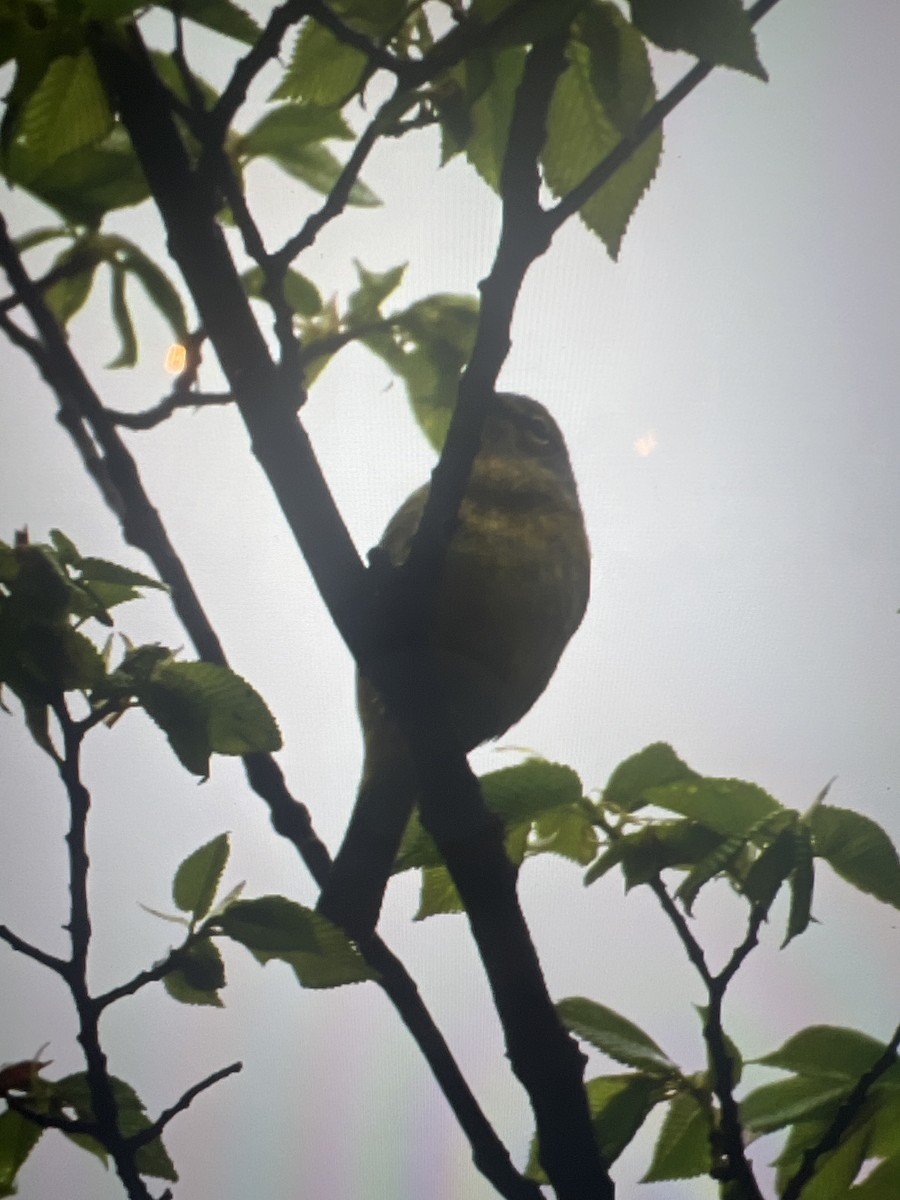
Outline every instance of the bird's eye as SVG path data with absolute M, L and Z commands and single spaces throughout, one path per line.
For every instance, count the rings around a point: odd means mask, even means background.
M 552 443 L 553 437 L 549 424 L 539 415 L 531 415 L 523 422 L 530 441 L 539 446 L 546 447 Z

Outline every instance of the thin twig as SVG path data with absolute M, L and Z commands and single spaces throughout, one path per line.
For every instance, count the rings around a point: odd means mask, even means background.
M 0 925 L 0 938 L 18 952 L 36 961 L 45 967 L 60 975 L 65 976 L 69 963 L 44 951 L 21 938 L 5 925 Z
M 129 1147 L 134 1151 L 158 1138 L 167 1124 L 179 1114 L 187 1109 L 196 1097 L 218 1082 L 242 1070 L 244 1065 L 240 1062 L 236 1062 L 213 1073 L 187 1090 L 177 1102 L 162 1112 L 152 1124 L 130 1136 L 127 1140 Z
M 623 135 L 620 141 L 582 181 L 546 212 L 546 220 L 551 236 L 592 197 L 663 123 L 664 119 L 716 68 L 713 64 L 698 62 L 662 97 L 646 113 L 631 132 Z M 779 0 L 759 0 L 747 10 L 747 17 L 751 25 L 755 24 L 777 4 Z
M 106 410 L 110 418 L 116 425 L 134 430 L 147 430 L 157 426 L 166 420 L 177 411 L 183 409 L 196 409 L 208 407 L 222 407 L 235 403 L 232 393 L 173 392 L 151 408 L 142 412 L 132 413 L 110 408 Z

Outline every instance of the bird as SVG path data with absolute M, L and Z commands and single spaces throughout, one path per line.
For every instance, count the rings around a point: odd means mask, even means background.
M 562 432 L 544 405 L 520 394 L 495 393 L 489 398 L 481 440 L 452 532 L 426 629 L 443 696 L 444 710 L 457 743 L 465 752 L 500 736 L 528 712 L 547 687 L 564 650 L 582 620 L 589 600 L 591 555 L 575 478 Z M 357 671 L 357 706 L 365 744 L 362 775 L 351 819 L 320 896 L 317 910 L 358 940 L 374 932 L 396 855 L 419 792 L 416 772 L 402 733 L 368 678 Z M 388 523 L 377 553 L 397 568 L 405 562 L 429 494 L 428 483 L 411 494 Z

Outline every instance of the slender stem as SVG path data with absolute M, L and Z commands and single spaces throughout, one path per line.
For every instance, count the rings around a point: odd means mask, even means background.
M 88 958 L 92 933 L 88 902 L 89 861 L 86 842 L 87 821 L 90 809 L 90 796 L 80 777 L 80 758 L 81 734 L 61 701 L 53 707 L 63 733 L 64 753 L 59 772 L 68 793 L 70 808 L 70 826 L 66 838 L 69 862 L 70 913 L 68 926 L 72 955 L 65 975 L 76 1010 L 79 1028 L 77 1038 L 84 1052 L 97 1138 L 109 1153 L 130 1200 L 152 1200 L 135 1162 L 135 1153 L 122 1134 L 118 1122 L 118 1108 L 105 1055 L 99 1038 L 98 1012 L 90 997 L 87 980 Z
M 813 1179 L 818 1161 L 823 1155 L 836 1148 L 860 1111 L 869 1092 L 874 1085 L 897 1061 L 897 1053 L 900 1046 L 900 1026 L 899 1024 L 883 1052 L 860 1078 L 839 1107 L 830 1124 L 816 1143 L 805 1151 L 798 1170 L 788 1182 L 780 1200 L 799 1200 L 804 1187 Z

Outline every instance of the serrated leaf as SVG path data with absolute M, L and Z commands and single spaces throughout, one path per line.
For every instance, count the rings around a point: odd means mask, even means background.
M 644 797 L 648 789 L 679 782 L 696 780 L 702 778 L 684 763 L 670 746 L 664 743 L 655 743 L 625 760 L 614 769 L 604 792 L 604 801 L 626 812 L 632 812 L 646 805 L 649 801 Z
M 120 127 L 115 127 L 101 145 L 84 146 L 48 164 L 22 138 L 10 146 L 7 158 L 7 177 L 11 183 L 18 184 L 76 224 L 96 226 L 107 212 L 140 203 L 150 195 L 146 179 L 126 133 Z
M 592 62 L 592 47 L 574 39 L 568 49 L 569 65 L 559 80 L 551 103 L 547 125 L 547 139 L 541 156 L 547 183 L 556 196 L 564 196 L 583 180 L 619 143 L 622 135 L 613 118 L 606 111 L 592 81 L 596 71 Z M 580 218 L 589 229 L 600 237 L 612 258 L 617 257 L 622 238 L 634 210 L 655 175 L 661 154 L 662 138 L 658 129 L 638 147 L 607 182 L 579 210 Z M 643 69 L 645 80 L 651 80 L 649 64 L 644 50 Z M 651 105 L 653 96 L 652 82 L 646 105 Z
M 11 1110 L 0 1113 L 0 1197 L 13 1196 L 16 1191 L 16 1177 L 19 1171 L 40 1139 L 43 1132 L 42 1128 Z
M 570 767 L 538 758 L 530 758 L 524 762 L 483 775 L 479 781 L 485 801 L 490 809 L 508 824 L 533 819 L 548 811 L 579 802 L 583 795 L 582 783 L 577 773 Z
M 552 853 L 584 866 L 593 862 L 597 851 L 598 838 L 596 829 L 590 816 L 581 805 L 573 804 L 552 810 L 536 816 L 527 847 L 529 857 L 541 853 Z
M 349 140 L 353 138 L 353 132 L 338 110 L 311 104 L 287 103 L 271 109 L 246 133 L 239 136 L 235 145 L 236 155 L 247 160 L 260 155 L 289 161 L 299 147 L 332 139 Z
M 120 1131 L 126 1138 L 145 1130 L 151 1125 L 143 1103 L 130 1085 L 115 1076 L 109 1076 L 117 1110 L 117 1116 Z M 86 1074 L 81 1071 L 56 1082 L 53 1093 L 55 1100 L 75 1109 L 77 1118 L 89 1121 L 94 1121 L 93 1102 Z M 157 1138 L 139 1149 L 136 1156 L 136 1163 L 140 1173 L 177 1183 L 178 1175 L 161 1139 Z M 76 1136 L 71 1139 L 81 1145 L 81 1139 Z
M 419 906 L 414 917 L 417 922 L 432 916 L 465 912 L 464 906 L 448 869 L 442 865 L 422 867 Z
M 814 885 L 814 866 L 811 837 L 808 827 L 801 823 L 796 830 L 795 867 L 790 879 L 790 906 L 785 938 L 780 948 L 786 947 L 791 940 L 805 931 L 812 919 L 811 909 Z
M 676 895 L 689 915 L 700 891 L 706 884 L 720 874 L 727 873 L 744 850 L 745 843 L 743 838 L 733 837 L 722 841 L 717 845 L 691 869 L 676 891 Z
M 806 820 L 813 836 L 814 854 L 825 859 L 840 876 L 857 888 L 896 908 L 900 908 L 900 863 L 895 847 L 883 829 L 871 819 L 853 811 L 821 804 L 814 808 Z
M 167 584 L 157 579 L 117 563 L 94 557 L 78 559 L 77 566 L 83 581 L 88 581 L 92 584 L 101 583 L 117 584 L 140 588 L 152 588 L 166 592 L 170 590 Z
M 718 65 L 736 68 L 764 80 L 768 77 L 759 59 L 751 23 L 739 0 L 630 0 L 633 23 L 652 41 L 664 49 L 685 51 L 703 61 Z
M 21 130 L 37 163 L 46 168 L 70 152 L 89 145 L 97 145 L 112 129 L 113 119 L 90 52 L 83 50 L 75 56 L 63 55 L 54 59 L 27 104 L 22 119 Z
M 276 163 L 291 176 L 300 180 L 316 191 L 326 195 L 331 192 L 343 168 L 342 164 L 329 149 L 320 143 L 310 143 L 296 148 L 290 156 L 270 155 Z M 362 180 L 356 179 L 348 194 L 348 204 L 360 207 L 375 207 L 381 205 L 381 200 Z
M 175 970 L 166 975 L 163 980 L 164 988 L 171 998 L 180 1003 L 191 1006 L 201 1006 L 223 1008 L 224 1004 L 217 991 L 194 987 L 188 980 L 183 971 Z
M 303 26 L 297 38 L 290 64 L 272 98 L 302 100 L 319 105 L 339 107 L 355 92 L 362 78 L 367 62 L 366 56 L 360 51 L 340 41 L 323 26 L 309 18 Z
M 656 1077 L 667 1078 L 678 1073 L 678 1067 L 645 1032 L 626 1018 L 603 1005 L 583 997 L 573 997 L 557 1002 L 556 1008 L 565 1026 L 581 1038 L 623 1064 L 638 1068 Z
M 217 919 L 217 923 L 226 935 L 246 946 L 262 961 L 275 957 L 282 957 L 299 951 L 318 952 L 317 927 L 314 911 L 278 895 L 270 895 L 255 899 L 235 901 Z
M 658 1080 L 639 1074 L 594 1077 L 585 1083 L 595 1140 L 606 1164 L 614 1162 L 635 1135 L 652 1109 L 663 1098 Z M 525 1173 L 526 1177 L 540 1184 L 547 1184 L 549 1181 L 540 1164 L 538 1138 L 532 1140 L 529 1158 Z
M 771 1132 L 786 1126 L 823 1117 L 830 1114 L 849 1089 L 848 1082 L 832 1078 L 797 1076 L 762 1086 L 753 1090 L 740 1102 L 741 1120 L 747 1128 L 757 1133 Z
M 851 1028 L 827 1026 L 811 1026 L 793 1035 L 777 1050 L 754 1061 L 764 1065 L 794 1072 L 801 1075 L 853 1083 L 878 1060 L 885 1050 L 885 1044 L 865 1033 Z M 878 1082 L 900 1086 L 900 1066 L 895 1064 Z
M 622 133 L 631 132 L 655 99 L 655 88 L 644 41 L 634 27 L 623 16 L 617 7 L 608 0 L 597 0 L 583 8 L 574 26 L 574 36 L 587 47 L 591 85 L 607 116 Z
M 255 20 L 242 8 L 230 0 L 180 0 L 177 10 L 183 16 L 201 25 L 225 36 L 253 45 L 259 38 L 261 31 Z
M 191 913 L 195 921 L 204 918 L 210 910 L 230 853 L 229 834 L 223 833 L 212 839 L 189 855 L 179 866 L 174 877 L 172 893 L 175 904 L 181 911 Z
M 673 783 L 646 788 L 643 793 L 647 802 L 690 818 L 727 837 L 746 837 L 759 825 L 785 810 L 779 802 L 757 785 L 738 780 L 696 777 L 694 781 Z
M 640 1182 L 645 1183 L 684 1179 L 709 1174 L 711 1167 L 709 1118 L 695 1097 L 680 1091 L 670 1102 L 654 1150 L 650 1166 Z
M 791 827 L 781 831 L 768 846 L 763 849 L 751 865 L 743 884 L 743 891 L 751 902 L 767 912 L 781 887 L 795 869 L 797 851 L 797 838 L 795 829 Z
M 288 953 L 280 956 L 290 965 L 302 986 L 313 989 L 331 988 L 378 978 L 378 974 L 366 963 L 362 956 L 343 931 L 313 910 L 310 914 L 317 944 L 316 951 Z
M 179 956 L 177 969 L 187 987 L 195 991 L 213 993 L 224 987 L 226 982 L 224 962 L 217 947 L 208 939 L 194 943 Z
M 203 777 L 208 775 L 210 753 L 242 755 L 257 751 L 270 752 L 280 748 L 281 740 L 277 725 L 261 697 L 246 681 L 227 668 L 204 662 L 176 662 L 165 659 L 154 667 L 148 680 L 136 682 L 135 691 L 139 701 L 151 717 L 165 732 L 175 753 L 188 770 Z
M 61 562 L 68 565 L 81 567 L 81 556 L 74 543 L 61 530 L 54 528 L 49 531 L 50 540 Z

